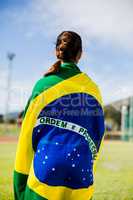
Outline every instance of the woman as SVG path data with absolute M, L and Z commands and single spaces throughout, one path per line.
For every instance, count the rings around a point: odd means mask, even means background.
M 77 64 L 82 54 L 82 42 L 80 37 L 77 33 L 70 31 L 64 31 L 58 36 L 56 46 L 56 55 L 58 60 L 36 84 L 34 88 L 25 110 L 16 156 L 14 175 L 14 186 L 15 200 L 76 200 L 90 200 L 93 194 L 93 177 L 94 167 L 99 151 L 104 132 L 104 121 L 101 96 L 97 85 L 84 73 L 78 68 Z

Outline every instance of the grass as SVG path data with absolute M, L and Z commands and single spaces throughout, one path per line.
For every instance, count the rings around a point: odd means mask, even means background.
M 94 200 L 133 200 L 133 156 L 132 158 L 133 152 L 133 143 L 125 142 L 105 142 L 104 147 L 100 156 L 100 159 L 98 163 L 97 168 L 95 182 L 95 186 L 96 190 L 95 191 Z
M 13 199 L 12 194 L 12 173 L 14 165 L 14 160 L 16 147 L 16 143 L 10 143 L 12 144 L 4 143 L 6 144 L 1 143 L 0 146 L 0 200 L 11 200 Z
M 100 160 L 98 161 L 96 174 L 95 179 L 95 193 L 93 199 L 94 200 L 133 200 L 133 157 L 132 159 L 133 151 L 133 143 L 123 142 L 105 142 L 100 156 Z M 5 144 L 7 143 L 3 144 L 0 144 L 0 196 L 0 200 L 13 200 L 12 189 L 12 174 L 14 163 L 16 145 L 15 143 Z

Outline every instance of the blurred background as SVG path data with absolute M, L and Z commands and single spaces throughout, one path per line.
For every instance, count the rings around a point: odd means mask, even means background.
M 13 171 L 16 146 L 21 126 L 23 110 L 36 82 L 53 63 L 56 59 L 55 54 L 55 44 L 57 35 L 64 30 L 71 30 L 75 31 L 81 35 L 83 42 L 83 57 L 78 65 L 82 71 L 86 72 L 99 86 L 103 97 L 105 114 L 105 123 L 106 127 L 105 140 L 100 160 L 98 164 L 96 176 L 96 190 L 94 199 L 99 200 L 133 200 L 133 101 L 133 41 L 132 37 L 133 33 L 133 0 L 84 0 L 80 1 L 72 0 L 48 0 L 50 1 L 42 0 L 0 0 L 0 89 L 1 93 L 0 100 L 0 166 L 0 199 L 13 199 L 12 190 L 12 171 Z

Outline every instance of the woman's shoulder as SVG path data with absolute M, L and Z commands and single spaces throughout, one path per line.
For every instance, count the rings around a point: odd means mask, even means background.
M 47 88 L 48 84 L 47 78 L 43 77 L 40 78 L 40 79 L 36 81 L 33 87 L 32 93 L 32 97 L 33 95 L 34 97 L 39 95 L 40 94 Z
M 89 89 L 87 90 L 96 97 L 96 100 L 97 98 L 99 102 L 103 107 L 103 102 L 101 92 L 101 90 L 99 86 L 88 74 L 84 73 L 83 74 L 83 75 L 85 79 L 84 78 L 84 83 L 83 83 L 83 80 L 82 83 L 84 84 L 85 83 L 85 87 Z
M 44 76 L 39 79 L 40 80 L 37 80 L 33 88 L 32 92 L 32 96 L 36 97 L 37 96 L 43 92 L 56 84 L 60 81 L 60 77 L 57 76 L 53 74 L 52 74 L 48 76 Z
M 92 79 L 88 74 L 83 72 L 84 73 L 82 73 L 85 78 L 86 86 L 90 85 L 94 85 L 92 86 L 99 90 L 99 87 L 95 80 Z

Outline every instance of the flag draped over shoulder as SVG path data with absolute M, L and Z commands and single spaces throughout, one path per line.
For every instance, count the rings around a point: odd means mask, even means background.
M 34 88 L 30 99 L 26 107 L 20 135 L 17 149 L 14 173 L 14 188 L 15 200 L 30 200 L 34 199 L 39 200 L 88 200 L 92 197 L 94 189 L 93 187 L 94 179 L 93 181 L 94 168 L 99 152 L 104 133 L 104 120 L 101 96 L 97 86 L 85 73 L 81 72 L 77 66 L 73 63 L 63 63 L 60 67 L 60 72 L 44 77 L 38 81 Z

